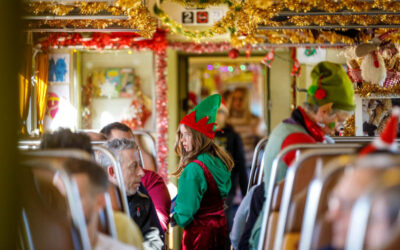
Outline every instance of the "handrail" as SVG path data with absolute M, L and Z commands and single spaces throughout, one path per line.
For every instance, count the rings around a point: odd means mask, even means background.
M 253 182 L 256 174 L 256 168 L 258 160 L 259 154 L 262 148 L 264 148 L 266 144 L 268 141 L 268 137 L 264 137 L 258 142 L 255 148 L 252 161 L 249 179 L 247 190 L 248 192 L 252 186 L 260 184 L 259 182 L 260 178 L 258 178 L 258 179 L 257 183 L 255 183 Z M 260 175 L 260 171 L 259 170 L 259 174 L 257 177 Z M 262 166 L 262 163 L 261 164 Z
M 354 148 L 347 148 L 343 146 L 343 148 L 331 149 L 316 149 L 305 153 L 300 156 L 299 159 L 294 162 L 288 170 L 286 175 L 282 198 L 277 227 L 275 238 L 274 250 L 280 250 L 282 246 L 283 238 L 285 233 L 286 223 L 288 213 L 291 199 L 293 192 L 294 183 L 297 173 L 302 166 L 303 168 L 303 163 L 311 157 L 328 155 L 333 156 L 347 154 L 351 154 L 355 152 Z
M 22 165 L 26 167 L 37 168 L 43 168 L 51 171 L 57 173 L 65 188 L 67 201 L 71 212 L 71 216 L 73 224 L 79 233 L 83 249 L 84 250 L 90 250 L 91 248 L 89 237 L 87 232 L 87 228 L 85 223 L 85 219 L 78 189 L 76 182 L 68 176 L 68 174 L 60 167 L 55 167 L 51 165 L 47 164 L 37 164 L 43 161 L 39 159 L 35 159 L 31 160 L 23 161 Z
M 107 148 L 101 145 L 92 145 L 93 150 L 96 151 L 100 151 L 106 155 L 108 157 L 109 157 L 113 165 L 113 168 L 116 174 L 116 178 L 118 186 L 119 187 L 122 194 L 121 201 L 122 199 L 122 206 L 125 213 L 129 216 L 130 216 L 129 205 L 128 207 L 127 196 L 124 181 L 122 173 L 122 170 L 118 160 L 117 159 L 111 151 Z
M 64 158 L 69 157 L 75 158 L 77 159 L 92 160 L 92 157 L 85 151 L 78 149 L 64 148 L 66 149 L 56 149 L 36 150 L 30 150 L 24 151 L 24 155 L 29 156 L 31 156 L 36 157 L 34 156 L 43 157 L 60 157 Z
M 23 232 L 18 232 L 20 233 L 20 237 L 22 238 L 22 237 L 25 239 L 23 240 L 21 239 L 21 245 L 25 241 L 28 249 L 26 250 L 34 250 L 34 247 L 30 229 L 28 219 L 26 215 L 25 209 L 22 208 L 21 214 L 22 218 L 22 228 Z M 24 244 L 22 249 L 25 249 L 25 245 Z M 23 233 L 23 236 L 21 234 Z
M 338 136 L 336 137 L 331 137 L 336 143 L 345 142 L 351 142 L 355 143 L 359 142 L 363 142 L 367 143 L 368 142 L 372 142 L 375 138 L 376 140 L 377 136 L 348 136 L 350 137 L 344 136 Z M 395 140 L 396 142 L 400 142 L 400 138 L 396 138 Z
M 105 201 L 105 209 L 106 215 L 108 222 L 108 228 L 110 232 L 111 237 L 115 239 L 118 239 L 117 234 L 114 218 L 113 213 L 112 205 L 110 196 L 108 192 L 107 191 L 104 195 Z
M 263 218 L 261 230 L 258 245 L 260 250 L 264 249 L 266 228 L 264 225 L 267 225 L 268 218 L 270 213 L 270 208 L 272 200 L 272 196 L 275 183 L 279 166 L 279 163 L 283 158 L 286 154 L 294 150 L 305 149 L 312 149 L 319 148 L 317 149 L 332 148 L 338 148 L 359 147 L 360 144 L 324 144 L 317 143 L 319 144 L 294 144 L 287 147 L 281 150 L 275 158 L 271 166 L 271 173 L 270 173 L 268 186 L 265 193 L 266 201 L 265 201 Z M 262 172 L 264 167 L 265 166 L 261 166 Z
M 327 180 L 331 178 L 340 171 L 344 169 L 355 158 L 351 157 L 344 159 L 342 158 L 331 163 L 324 168 L 321 176 L 317 176 L 310 184 L 307 194 L 306 202 L 304 212 L 303 220 L 300 237 L 299 250 L 307 250 L 311 249 L 314 229 L 317 218 L 318 212 L 320 208 L 320 201 L 322 193 L 327 183 Z

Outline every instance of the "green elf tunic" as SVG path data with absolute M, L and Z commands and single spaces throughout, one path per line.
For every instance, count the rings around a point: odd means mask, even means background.
M 194 216 L 199 209 L 203 196 L 207 189 L 207 182 L 202 168 L 197 164 L 191 161 L 185 168 L 179 178 L 178 185 L 179 190 L 176 202 L 175 212 L 173 216 L 178 225 L 184 228 L 190 224 L 193 220 Z M 217 157 L 205 153 L 199 155 L 196 159 L 204 163 L 213 177 L 220 192 L 221 198 L 226 198 L 231 187 L 230 173 L 223 162 Z

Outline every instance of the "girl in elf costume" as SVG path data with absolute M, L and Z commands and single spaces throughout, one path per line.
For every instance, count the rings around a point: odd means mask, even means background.
M 214 143 L 216 114 L 221 102 L 221 96 L 217 94 L 208 97 L 199 104 L 187 115 L 181 120 L 177 135 L 175 150 L 180 157 L 179 167 L 174 174 L 179 177 L 178 194 L 176 200 L 176 204 L 172 218 L 173 222 L 184 228 L 184 233 L 182 243 L 182 249 L 223 249 L 228 235 L 226 220 L 224 213 L 224 200 L 229 192 L 231 185 L 230 172 L 234 164 L 232 159 L 224 150 Z

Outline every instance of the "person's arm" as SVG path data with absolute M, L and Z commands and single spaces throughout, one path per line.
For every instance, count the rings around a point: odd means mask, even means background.
M 250 247 L 249 241 L 250 239 L 252 230 L 257 220 L 261 210 L 262 210 L 265 199 L 264 192 L 264 183 L 259 184 L 261 185 L 257 185 L 255 189 L 251 200 L 249 216 L 245 226 L 244 231 L 240 240 L 239 247 L 238 249 L 249 249 Z
M 171 201 L 170 195 L 164 181 L 161 176 L 154 172 L 148 170 L 144 170 L 145 175 L 142 179 L 143 184 L 150 196 L 152 200 L 156 210 L 159 221 L 164 232 L 165 232 L 168 226 L 170 213 Z
M 239 242 L 244 231 L 244 229 L 246 222 L 248 218 L 250 207 L 250 203 L 256 186 L 253 186 L 246 195 L 243 199 L 236 213 L 234 218 L 231 232 L 230 235 L 229 234 L 233 249 L 238 249 Z
M 179 178 L 178 185 L 178 193 L 176 201 L 176 205 L 174 211 L 173 218 L 176 223 L 180 226 L 184 228 L 192 221 L 194 216 L 200 207 L 200 203 L 204 194 L 207 188 L 206 180 L 202 168 L 198 165 L 194 163 L 189 163 L 185 168 Z

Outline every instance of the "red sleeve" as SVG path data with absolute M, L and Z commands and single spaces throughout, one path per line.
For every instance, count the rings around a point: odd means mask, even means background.
M 316 143 L 316 140 L 307 134 L 299 132 L 291 134 L 290 135 L 286 137 L 282 144 L 281 149 L 281 150 L 290 145 L 296 144 L 309 143 Z M 294 150 L 285 155 L 283 159 L 284 162 L 289 166 L 295 158 L 295 155 L 296 151 Z
M 149 170 L 144 169 L 145 175 L 142 179 L 142 183 L 148 192 L 154 204 L 160 223 L 162 227 L 165 231 L 169 222 L 169 217 L 171 204 L 171 200 L 168 189 L 164 181 L 161 176 L 154 172 Z

